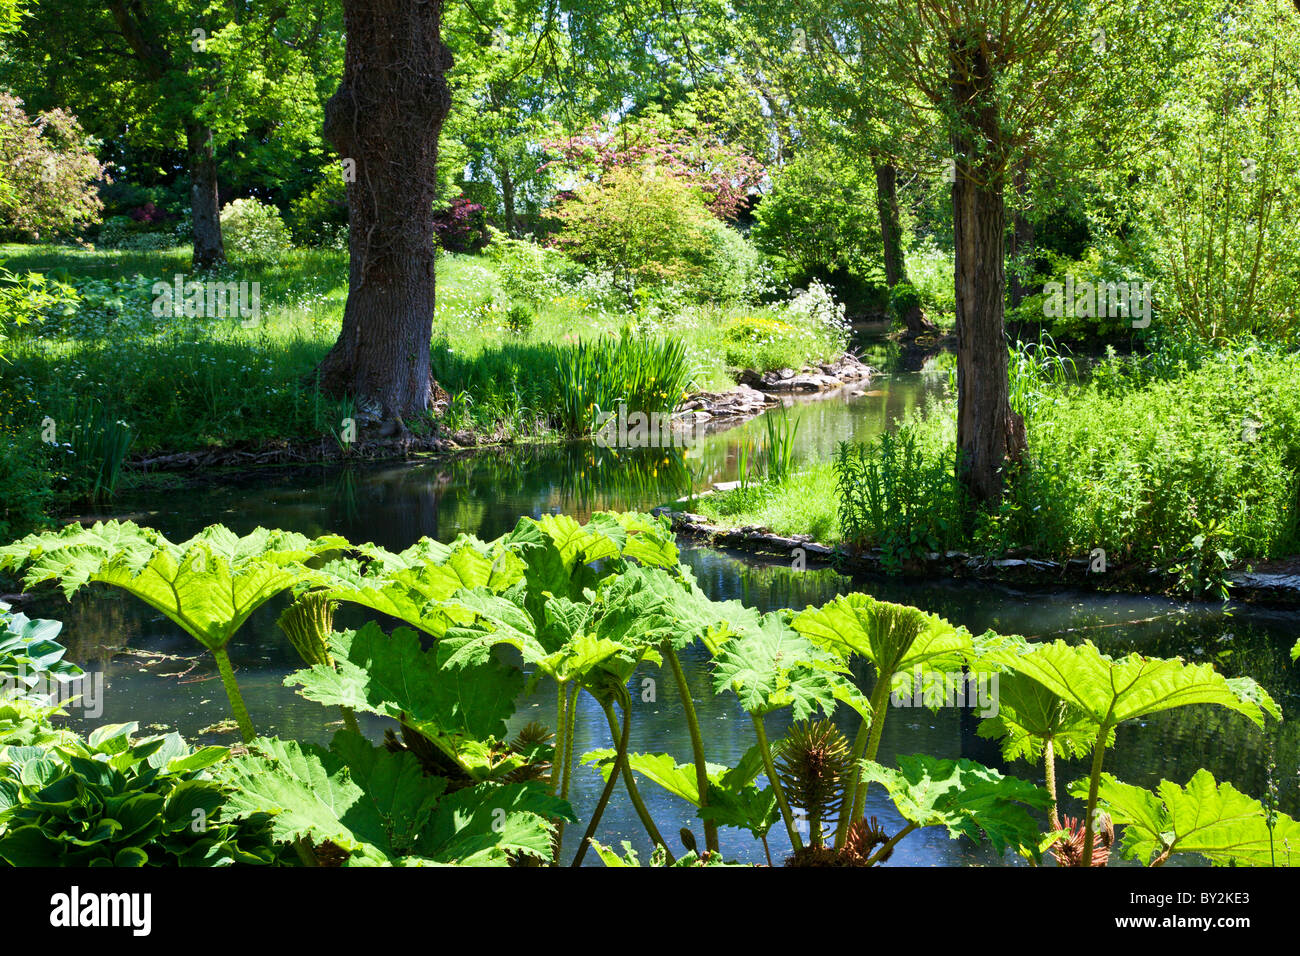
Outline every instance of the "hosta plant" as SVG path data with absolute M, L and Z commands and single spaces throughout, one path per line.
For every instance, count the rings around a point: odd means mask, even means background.
M 251 815 L 237 822 L 226 810 L 227 792 L 212 776 L 210 769 L 228 759 L 229 751 L 220 747 L 189 748 L 177 734 L 135 739 L 136 724 L 98 727 L 84 742 L 63 734 L 36 746 L 0 745 L 0 859 L 12 866 L 216 866 L 234 864 L 269 864 L 277 861 L 281 852 L 272 841 L 266 815 Z
M 17 696 L 27 696 L 33 692 L 39 696 L 49 689 L 49 681 L 70 681 L 82 675 L 81 668 L 65 660 L 66 648 L 55 641 L 62 627 L 61 621 L 29 619 L 26 615 L 11 611 L 8 605 L 0 601 L 0 700 Z

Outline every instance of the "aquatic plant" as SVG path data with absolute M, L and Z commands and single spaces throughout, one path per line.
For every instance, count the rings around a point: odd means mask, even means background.
M 311 539 L 299 534 L 259 528 L 242 537 L 217 524 L 184 541 L 173 544 L 157 531 L 126 522 L 111 521 L 86 528 L 74 524 L 60 531 L 31 535 L 0 550 L 0 569 L 25 571 L 23 579 L 28 588 L 49 580 L 57 580 L 68 598 L 87 584 L 100 583 L 123 589 L 168 617 L 209 651 L 216 662 L 231 708 L 246 742 L 256 735 L 229 659 L 228 646 L 236 632 L 256 609 L 287 588 L 309 582 L 313 576 L 306 563 L 348 546 L 348 541 L 335 535 Z

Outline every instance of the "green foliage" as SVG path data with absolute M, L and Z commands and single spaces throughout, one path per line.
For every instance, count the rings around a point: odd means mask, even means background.
M 93 144 L 74 115 L 61 108 L 30 117 L 24 110 L 22 100 L 5 91 L 0 94 L 0 224 L 9 230 L 37 239 L 74 231 L 98 219 L 102 205 L 95 188 L 106 170 L 94 153 Z
M 876 277 L 880 269 L 881 241 L 873 184 L 863 181 L 861 170 L 870 166 L 823 148 L 803 151 L 776 174 L 772 188 L 757 207 L 753 238 L 759 249 L 786 262 L 794 280 L 801 283 L 813 278 L 834 282 L 835 277 L 874 278 L 883 286 L 883 276 Z
M 1128 182 L 1128 203 L 1137 205 L 1142 232 L 1129 253 L 1160 268 L 1157 290 L 1168 318 L 1207 341 L 1250 333 L 1278 340 L 1291 339 L 1300 328 L 1300 143 L 1300 100 L 1292 71 L 1300 51 L 1300 33 L 1291 10 L 1280 16 L 1273 3 L 1246 4 L 1231 17 L 1217 17 L 1187 32 L 1196 53 L 1180 65 L 1176 85 L 1153 132 L 1154 148 L 1143 150 Z
M 1008 848 L 1037 857 L 1039 826 L 1026 808 L 1041 809 L 1047 806 L 1050 798 L 1046 791 L 1024 780 L 1004 776 L 996 771 L 969 760 L 941 760 L 923 755 L 898 757 L 898 769 L 888 768 L 872 761 L 864 761 L 864 778 L 883 785 L 910 829 L 943 825 L 953 838 L 964 836 L 976 842 L 985 835 L 1000 854 Z
M 706 597 L 683 564 L 664 518 L 600 512 L 584 524 L 562 514 L 525 519 L 495 542 L 463 536 L 449 545 L 423 538 L 404 551 L 262 530 L 240 539 L 217 525 L 181 545 L 130 524 L 109 523 L 30 538 L 0 550 L 5 567 L 25 567 L 28 585 L 57 578 L 69 594 L 91 582 L 115 582 L 167 614 L 217 652 L 250 609 L 283 587 L 305 590 L 317 602 L 345 601 L 400 619 L 436 638 L 431 646 L 404 626 L 387 635 L 374 621 L 338 634 L 322 622 L 311 665 L 286 679 L 304 698 L 342 710 L 348 725 L 329 747 L 272 739 L 253 740 L 250 754 L 222 765 L 217 781 L 183 782 L 226 827 L 199 851 L 182 844 L 164 793 L 133 804 L 73 850 L 52 848 L 48 819 L 10 844 L 5 815 L 20 801 L 2 781 L 9 765 L 22 787 L 46 788 L 60 759 L 82 784 L 135 794 L 166 775 L 139 770 L 146 780 L 137 787 L 127 771 L 165 748 L 167 773 L 202 771 L 226 756 L 216 747 L 189 758 L 179 739 L 136 745 L 122 728 L 92 738 L 87 753 L 47 722 L 57 711 L 36 699 L 0 703 L 0 856 L 60 852 L 69 860 L 121 832 L 138 843 L 100 849 L 118 864 L 151 862 L 163 852 L 217 863 L 249 857 L 272 863 L 290 845 L 303 861 L 331 865 L 514 864 L 527 857 L 551 860 L 563 845 L 562 822 L 575 820 L 567 799 L 573 767 L 577 693 L 591 694 L 607 717 L 618 746 L 585 754 L 606 781 L 584 839 L 592 837 L 619 776 L 665 862 L 672 858 L 635 786 L 640 776 L 695 806 L 711 845 L 697 860 L 716 861 L 716 826 L 736 827 L 762 840 L 780 816 L 797 851 L 802 846 L 785 791 L 806 802 L 781 746 L 768 745 L 763 718 L 785 712 L 794 720 L 835 715 L 842 703 L 864 718 L 845 769 L 818 791 L 818 812 L 839 817 L 833 854 L 861 852 L 845 845 L 850 822 L 863 819 L 866 787 L 884 784 L 908 824 L 860 863 L 880 864 L 911 830 L 932 825 L 1034 856 L 1045 844 L 1024 807 L 1045 807 L 1054 795 L 968 762 L 903 757 L 895 771 L 876 762 L 894 675 L 914 667 L 1000 669 L 1005 690 L 1003 710 L 980 733 L 1002 738 L 1006 756 L 1037 758 L 1049 743 L 1067 757 L 1094 752 L 1094 780 L 1100 786 L 1101 756 L 1120 722 L 1191 704 L 1217 704 L 1262 723 L 1264 713 L 1281 716 L 1271 697 L 1249 678 L 1224 679 L 1212 667 L 1134 655 L 1115 661 L 1088 645 L 1036 644 L 988 633 L 977 640 L 935 615 L 854 593 L 803 611 L 766 613 Z M 757 741 L 734 768 L 708 763 L 692 705 L 687 710 L 693 760 L 626 752 L 632 714 L 627 684 L 638 668 L 667 665 L 698 642 L 711 660 L 715 693 L 734 693 L 753 721 Z M 553 746 L 544 727 L 506 739 L 519 693 L 542 679 L 556 684 L 561 728 Z M 50 624 L 13 619 L 0 649 L 51 672 L 66 670 Z M 371 746 L 355 729 L 357 711 L 396 722 L 382 747 Z M 861 659 L 877 671 L 869 701 L 850 676 Z M 22 799 L 47 810 L 48 794 Z M 496 651 L 512 647 L 521 665 Z M 261 842 L 240 842 L 246 828 Z
M 870 708 L 852 683 L 843 676 L 849 671 L 846 664 L 783 622 L 776 612 L 762 616 L 760 624 L 724 642 L 714 661 L 714 692 L 731 690 L 748 713 L 759 717 L 789 707 L 795 720 L 805 720 L 817 713 L 832 714 L 838 701 L 846 701 L 861 713 L 870 713 Z
M 630 293 L 643 286 L 649 290 L 668 285 L 689 285 L 705 278 L 714 252 L 709 212 L 705 208 L 700 189 L 652 168 L 614 167 L 597 183 L 580 186 L 575 197 L 558 207 L 564 226 L 559 243 L 574 259 L 597 269 L 611 270 Z
M 75 287 L 54 275 L 38 272 L 14 273 L 0 266 L 0 362 L 5 361 L 4 345 L 12 331 L 34 323 L 43 323 L 46 319 L 67 314 L 77 308 L 80 298 Z
M 998 714 L 981 722 L 978 732 L 981 737 L 1001 740 L 1002 753 L 1007 760 L 1022 759 L 1034 761 L 1042 757 L 1046 744 L 1050 743 L 1056 754 L 1065 757 L 1080 757 L 1090 751 L 1097 737 L 1098 724 L 1076 707 L 1064 700 L 1052 690 L 1027 675 L 1013 672 L 999 675 Z
M 27 697 L 34 687 L 38 696 L 48 696 L 49 681 L 69 681 L 83 674 L 81 668 L 63 658 L 67 650 L 55 640 L 62 628 L 61 622 L 52 620 L 30 619 L 24 614 L 11 611 L 9 605 L 0 601 L 0 701 L 14 697 Z
M 1075 646 L 1057 641 L 1036 646 L 1030 654 L 1017 650 L 997 652 L 990 659 L 1033 680 L 1072 706 L 1100 727 L 1106 728 L 1168 709 L 1195 704 L 1213 704 L 1236 711 L 1263 728 L 1265 712 L 1281 720 L 1281 711 L 1271 697 L 1248 678 L 1226 679 L 1209 664 L 1187 664 L 1178 659 L 1147 658 L 1134 653 L 1117 660 L 1103 654 L 1089 641 Z
M 521 763 L 511 755 L 494 753 L 489 741 L 505 737 L 505 719 L 514 711 L 514 699 L 523 689 L 523 677 L 517 671 L 491 660 L 478 662 L 476 666 L 458 668 L 447 663 L 453 650 L 442 644 L 428 651 L 422 650 L 419 637 L 410 629 L 398 628 L 390 637 L 372 622 L 357 630 L 330 635 L 330 648 L 333 664 L 319 664 L 286 677 L 287 686 L 299 686 L 301 695 L 322 704 L 342 706 L 357 712 L 375 713 L 398 719 L 427 738 L 473 779 L 485 779 L 517 769 Z
M 290 203 L 286 218 L 292 238 L 296 244 L 342 250 L 346 248 L 348 219 L 346 188 L 342 162 L 333 162 L 326 164 L 319 179 Z M 223 221 L 223 239 L 230 241 Z
M 237 260 L 256 261 L 269 259 L 286 250 L 289 244 L 289 233 L 281 218 L 279 210 L 274 205 L 249 197 L 234 200 L 222 208 L 220 215 L 222 235 L 228 254 Z
M 1155 792 L 1120 782 L 1109 774 L 1102 774 L 1098 802 L 1115 823 L 1126 826 L 1121 847 L 1123 856 L 1153 867 L 1164 863 L 1175 853 L 1194 854 L 1216 865 L 1300 867 L 1300 823 L 1280 812 L 1272 815 L 1256 800 L 1243 794 L 1226 782 L 1218 784 L 1208 770 L 1200 769 L 1184 787 L 1163 779 Z
M 229 757 L 225 748 L 211 746 L 192 751 L 177 734 L 135 740 L 136 724 L 100 726 L 85 742 L 65 739 L 38 746 L 0 746 L 0 856 L 9 866 L 219 866 L 275 863 L 278 857 L 264 813 L 238 821 L 228 811 L 229 792 L 209 772 Z
M 25 570 L 24 581 L 29 586 L 56 579 L 68 598 L 89 583 L 106 583 L 127 591 L 164 614 L 211 651 L 224 648 L 252 612 L 272 596 L 300 581 L 311 579 L 304 562 L 346 546 L 346 541 L 336 535 L 310 539 L 302 535 L 260 528 L 242 537 L 217 524 L 176 545 L 155 531 L 127 522 L 110 521 L 87 528 L 74 524 L 61 531 L 31 535 L 0 550 L 0 569 Z
M 74 524 L 60 531 L 33 535 L 0 549 L 0 569 L 23 570 L 26 586 L 57 579 L 68 598 L 87 584 L 102 583 L 123 589 L 168 617 L 213 654 L 236 719 L 246 740 L 253 737 L 253 728 L 229 662 L 226 646 L 253 611 L 292 585 L 315 580 L 305 563 L 348 545 L 338 535 L 310 539 L 298 534 L 260 529 L 241 537 L 217 524 L 176 545 L 157 532 L 131 523 L 111 521 L 86 528 Z
M 1029 548 L 1035 556 L 1065 560 L 1103 549 L 1109 566 L 1134 574 L 1157 568 L 1170 589 L 1195 595 L 1225 592 L 1227 576 L 1247 560 L 1280 558 L 1295 552 L 1300 532 L 1295 501 L 1300 490 L 1300 404 L 1291 386 L 1300 357 L 1260 343 L 1244 342 L 1218 353 L 1174 344 L 1174 354 L 1134 361 L 1113 357 L 1099 363 L 1081 385 L 1073 359 L 1045 339 L 1036 346 L 1019 346 L 1011 359 L 1013 405 L 1026 415 L 1029 453 L 1009 474 L 1006 495 L 999 507 L 968 525 L 955 478 L 954 403 L 936 403 L 868 446 L 841 445 L 834 462 L 842 538 L 857 547 L 880 547 L 885 561 L 899 568 L 907 559 L 952 549 L 996 558 L 1014 548 Z M 796 522 L 787 533 L 805 532 Z
M 555 349 L 552 358 L 558 381 L 560 404 L 558 412 L 560 428 L 566 435 L 577 436 L 589 433 L 602 412 L 613 413 L 624 403 L 630 412 L 670 413 L 685 396 L 694 376 L 684 347 L 678 340 L 638 337 L 627 330 L 621 337 L 604 337 L 591 341 L 579 341 L 575 346 Z
M 328 748 L 271 738 L 255 740 L 252 755 L 226 767 L 222 780 L 234 791 L 229 810 L 239 818 L 269 814 L 275 838 L 287 844 L 306 840 L 318 859 L 342 850 L 346 866 L 507 865 L 517 856 L 548 858 L 551 847 L 553 816 L 573 817 L 568 805 L 549 796 L 536 784 L 487 785 L 449 790 L 447 778 L 427 774 L 414 753 L 375 747 L 354 732 L 339 731 Z
M 953 456 L 929 450 L 912 430 L 903 427 L 897 434 L 883 434 L 872 444 L 839 443 L 833 463 L 839 495 L 839 518 L 843 539 L 858 548 L 880 547 L 885 566 L 897 572 L 906 561 L 949 549 L 959 542 L 966 510 L 964 490 L 956 478 Z

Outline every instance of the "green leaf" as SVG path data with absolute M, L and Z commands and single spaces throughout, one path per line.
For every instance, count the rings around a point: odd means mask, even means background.
M 283 589 L 315 578 L 304 563 L 348 546 L 346 540 L 334 535 L 310 540 L 302 535 L 260 528 L 242 537 L 217 524 L 184 542 L 173 545 L 157 532 L 126 523 L 108 522 L 89 529 L 77 528 L 31 536 L 0 551 L 0 565 L 16 568 L 27 566 L 25 581 L 29 585 L 58 578 L 68 596 L 86 584 L 101 583 L 119 587 L 158 610 L 210 650 L 222 649 L 252 612 Z
M 1216 865 L 1269 866 L 1300 866 L 1300 823 L 1279 812 L 1270 831 L 1266 810 L 1258 801 L 1236 790 L 1228 782 L 1217 784 L 1209 770 L 1200 769 L 1185 787 L 1163 780 L 1154 792 L 1116 780 L 1111 774 L 1102 773 L 1099 789 L 1099 803 L 1115 823 L 1126 826 L 1121 847 L 1124 858 L 1162 863 L 1174 853 L 1198 854 Z M 1077 795 L 1087 795 L 1087 781 L 1082 781 L 1071 789 Z
M 1104 655 L 1089 641 L 1075 646 L 1060 641 L 1036 646 L 1027 653 L 1005 652 L 992 656 L 1000 664 L 1035 681 L 1100 725 L 1113 726 L 1123 721 L 1191 704 L 1215 704 L 1245 715 L 1262 728 L 1265 711 L 1280 720 L 1281 711 L 1267 693 L 1250 679 L 1227 680 L 1209 664 L 1191 665 L 1179 659 L 1148 658 L 1134 653 L 1117 660 Z
M 969 634 L 940 618 L 915 608 L 878 601 L 865 594 L 854 593 L 839 597 L 819 608 L 809 608 L 792 619 L 794 629 L 819 646 L 835 654 L 847 663 L 855 655 L 863 657 L 875 665 L 878 674 L 889 680 L 894 673 L 925 663 L 938 670 L 958 670 L 973 647 Z
M 1044 808 L 1051 802 L 1046 790 L 1021 779 L 1004 776 L 996 771 L 969 760 L 941 760 L 927 755 L 899 756 L 897 771 L 870 760 L 862 762 L 863 780 L 878 782 L 884 786 L 902 817 L 917 827 L 944 826 L 952 837 L 964 836 L 977 842 L 985 835 L 1000 854 L 1009 846 L 1019 851 L 1034 852 L 1038 844 L 1039 827 L 1026 808 Z
M 839 672 L 845 666 L 835 657 L 785 625 L 777 613 L 763 616 L 759 629 L 747 631 L 724 642 L 714 661 L 714 686 L 717 693 L 727 690 L 734 692 L 747 712 L 761 716 L 785 707 L 792 707 L 795 721 L 807 719 L 816 711 L 831 715 L 839 699 L 852 699 L 861 707 L 867 706 L 854 686 Z
M 446 782 L 443 778 L 425 777 L 414 754 L 374 748 L 356 736 L 342 732 L 334 739 L 343 746 L 345 753 L 293 741 L 262 737 L 255 741 L 248 756 L 230 762 L 222 770 L 222 781 L 232 791 L 226 809 L 236 818 L 265 813 L 273 814 L 272 829 L 277 839 L 289 843 L 306 837 L 317 845 L 329 841 L 358 857 L 349 863 L 389 861 L 409 849 L 420 829 L 426 825 Z
M 1052 741 L 1056 756 L 1077 758 L 1089 752 L 1096 740 L 1098 729 L 1097 723 L 1038 682 L 1015 672 L 998 675 L 997 716 L 983 720 L 978 729 L 979 736 L 989 739 L 1002 738 L 1002 753 L 1007 760 L 1023 759 L 1035 761 L 1041 758 L 1046 741 Z
M 300 686 L 299 694 L 318 703 L 393 717 L 414 728 L 459 763 L 471 776 L 486 777 L 492 768 L 485 742 L 505 737 L 506 719 L 514 712 L 514 699 L 523 687 L 522 673 L 492 660 L 470 666 L 453 667 L 447 663 L 454 649 L 440 646 L 425 651 L 417 634 L 406 628 L 397 628 L 390 638 L 373 621 L 358 630 L 331 634 L 329 644 L 336 666 L 318 665 L 288 675 L 285 686 Z

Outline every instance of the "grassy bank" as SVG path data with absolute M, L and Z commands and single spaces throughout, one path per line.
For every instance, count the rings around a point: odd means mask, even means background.
M 1008 495 L 999 510 L 965 521 L 962 491 L 954 480 L 955 402 L 945 399 L 871 444 L 843 446 L 834 462 L 817 462 L 780 482 L 766 482 L 698 499 L 693 509 L 726 526 L 764 525 L 781 534 L 810 534 L 825 543 L 880 549 L 895 567 L 926 552 L 957 549 L 988 556 L 1022 553 L 1056 559 L 1103 553 L 1110 567 L 1163 570 L 1172 589 L 1190 594 L 1222 589 L 1225 572 L 1250 563 L 1292 556 L 1300 550 L 1296 503 L 1300 494 L 1300 398 L 1292 387 L 1300 372 L 1300 354 L 1248 344 L 1210 352 L 1163 353 L 1140 359 L 1112 357 L 1100 363 L 1084 383 L 1044 353 L 1019 367 L 1013 397 L 1027 424 L 1030 456 L 1008 478 Z
M 124 479 L 124 457 L 308 440 L 341 433 L 352 406 L 323 396 L 315 386 L 314 369 L 337 337 L 347 293 L 347 254 L 330 250 L 286 249 L 263 261 L 236 263 L 204 276 L 190 276 L 188 247 L 145 252 L 9 245 L 0 254 L 11 277 L 41 275 L 41 286 L 13 277 L 0 291 L 9 296 L 0 343 L 0 431 L 7 450 L 0 471 L 0 538 L 21 532 L 61 503 L 102 497 Z M 441 256 L 431 361 L 435 377 L 451 399 L 440 420 L 411 423 L 417 429 L 466 429 L 516 438 L 582 433 L 598 413 L 622 400 L 646 410 L 671 409 L 688 390 L 728 388 L 736 368 L 773 369 L 836 357 L 848 341 L 841 310 L 817 288 L 769 306 L 678 304 L 661 301 L 633 302 L 595 275 L 548 276 L 545 282 L 523 282 L 516 264 L 486 256 Z M 257 316 L 158 315 L 156 283 L 174 284 L 176 277 L 248 284 L 259 291 Z

